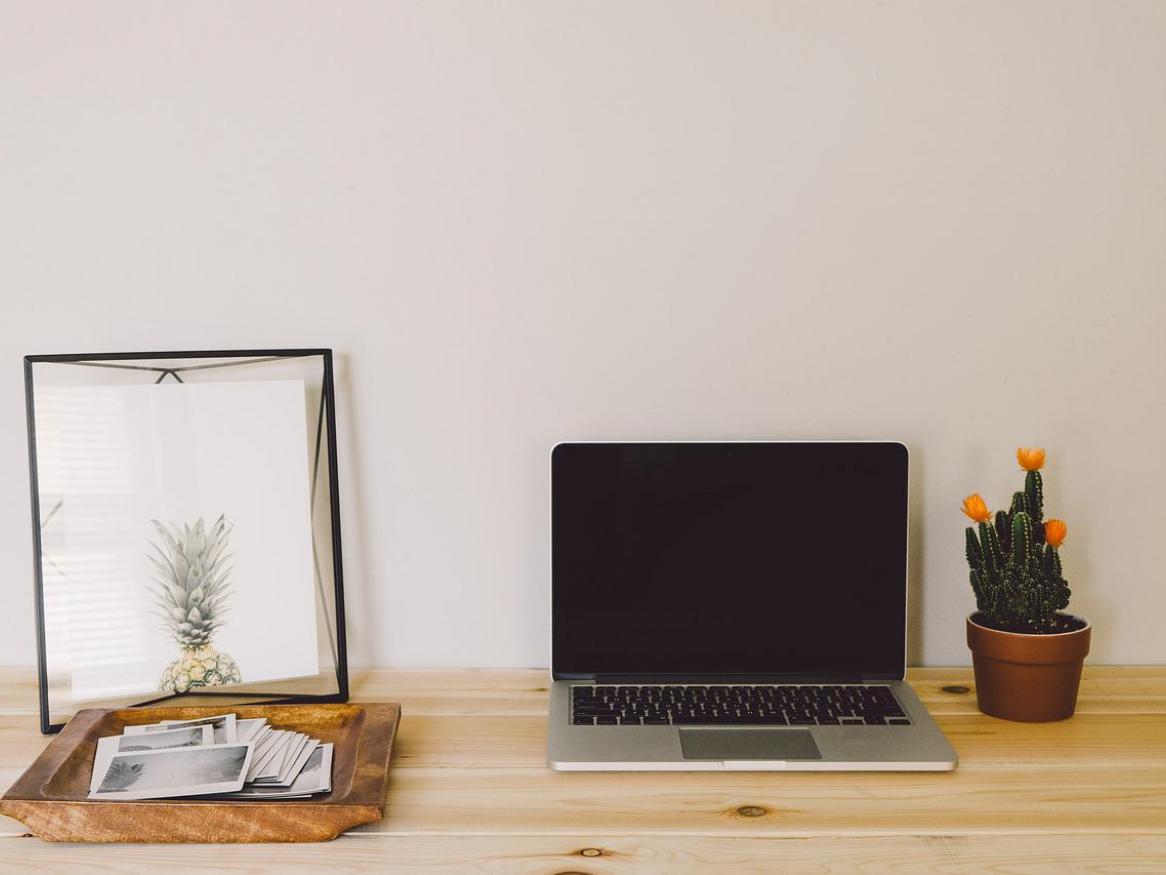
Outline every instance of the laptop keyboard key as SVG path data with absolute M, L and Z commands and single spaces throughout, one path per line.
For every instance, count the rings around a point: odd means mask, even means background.
M 910 721 L 886 685 L 777 685 L 654 686 L 650 685 L 572 686 L 571 714 L 574 725 L 665 725 L 670 723 L 688 725 L 886 725 L 909 725 Z

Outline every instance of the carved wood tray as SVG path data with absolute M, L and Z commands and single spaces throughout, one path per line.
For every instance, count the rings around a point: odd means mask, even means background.
M 351 827 L 383 818 L 391 750 L 401 713 L 399 704 L 311 704 L 301 705 L 187 707 L 80 711 L 0 800 L 0 813 L 24 823 L 34 834 L 47 841 L 88 842 L 305 842 L 330 840 Z M 88 800 L 88 794 L 97 738 L 121 733 L 127 725 L 206 716 L 231 711 L 243 718 L 263 717 L 280 729 L 293 729 L 333 744 L 332 791 L 306 800 L 266 801 L 235 801 L 187 799 L 128 801 Z

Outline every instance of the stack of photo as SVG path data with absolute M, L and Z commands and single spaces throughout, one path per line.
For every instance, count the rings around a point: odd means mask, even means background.
M 244 800 L 302 799 L 331 791 L 332 744 L 309 738 L 306 734 L 272 727 L 264 718 L 240 719 L 233 712 L 196 719 L 126 726 L 123 734 L 98 739 L 89 798 L 103 800 L 136 800 L 197 796 Z

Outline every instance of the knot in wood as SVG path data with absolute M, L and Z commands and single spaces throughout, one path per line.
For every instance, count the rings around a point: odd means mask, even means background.
M 966 694 L 970 692 L 970 688 L 963 685 L 948 685 L 943 687 L 942 686 L 942 691 L 946 693 L 955 695 Z
M 759 817 L 765 815 L 767 812 L 764 807 L 748 805 L 737 808 L 737 813 L 745 817 Z
M 600 857 L 602 853 L 601 849 L 590 847 L 580 850 L 580 854 L 585 857 Z

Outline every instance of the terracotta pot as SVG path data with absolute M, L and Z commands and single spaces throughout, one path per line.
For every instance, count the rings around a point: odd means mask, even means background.
M 984 713 L 1005 719 L 1028 722 L 1042 722 L 1066 719 L 1074 713 L 1084 657 L 1089 653 L 1091 626 L 1086 622 L 1083 628 L 1071 632 L 1041 635 L 997 631 L 978 624 L 969 616 L 966 623 L 968 645 L 972 652 L 978 705 Z

